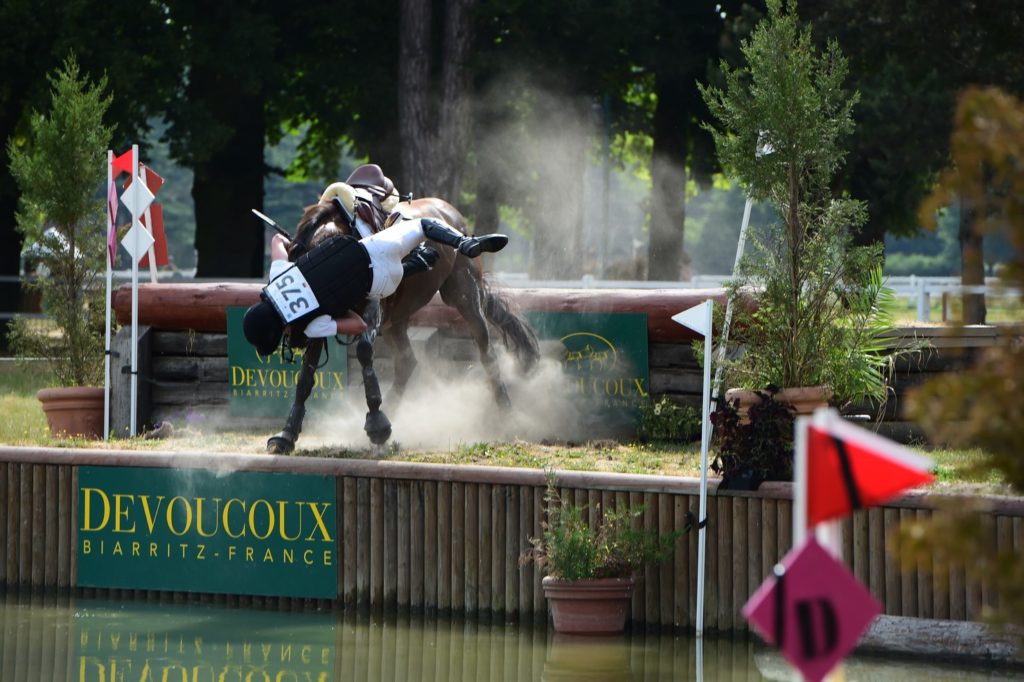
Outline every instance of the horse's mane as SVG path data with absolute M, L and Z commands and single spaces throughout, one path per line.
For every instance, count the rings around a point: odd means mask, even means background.
M 306 207 L 296 229 L 295 236 L 288 250 L 289 260 L 293 261 L 310 250 L 321 241 L 334 234 L 350 234 L 339 208 L 332 202 L 319 203 Z M 323 230 L 319 228 L 332 223 L 335 229 Z

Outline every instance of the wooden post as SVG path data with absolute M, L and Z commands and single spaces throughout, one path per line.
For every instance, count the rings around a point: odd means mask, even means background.
M 675 581 L 678 570 L 674 564 L 674 552 L 659 568 L 659 587 L 658 594 L 660 613 L 660 624 L 664 626 L 672 626 L 675 621 Z M 666 493 L 660 493 L 655 496 L 658 503 L 657 524 L 658 535 L 666 535 L 673 532 L 675 519 L 673 499 L 673 495 Z
M 424 548 L 423 565 L 424 595 L 423 593 L 424 606 L 428 613 L 432 613 L 437 610 L 438 599 L 438 483 L 434 481 L 425 481 L 423 485 L 424 499 L 423 509 L 424 523 Z
M 451 486 L 451 578 L 450 593 L 451 611 L 456 612 L 462 612 L 465 607 L 465 595 L 467 591 L 465 583 L 465 569 L 467 561 L 465 544 L 466 530 L 466 517 L 465 484 L 455 481 Z
M 916 566 L 900 571 L 901 581 L 900 591 L 901 597 L 901 615 L 911 617 L 919 617 L 918 590 L 917 582 L 918 578 L 918 573 Z M 899 509 L 898 514 L 900 525 L 910 524 L 916 517 L 915 511 L 911 509 Z M 901 563 L 897 556 L 897 566 L 902 569 Z
M 422 610 L 424 602 L 424 563 L 425 557 L 424 536 L 425 532 L 424 481 L 413 481 L 410 485 L 410 572 L 409 576 L 410 584 L 410 604 L 411 608 L 418 611 Z
M 899 510 L 892 508 L 883 509 L 884 527 L 885 577 L 885 598 L 886 614 L 891 615 L 903 615 L 901 611 L 902 607 L 900 566 L 894 552 L 890 550 L 889 544 L 895 545 L 898 540 L 897 536 L 899 521 Z
M 742 595 L 742 600 L 733 606 L 738 609 L 742 607 L 763 581 L 765 577 L 761 572 L 763 550 L 762 543 L 762 500 L 753 497 L 746 499 L 747 507 L 747 536 L 748 548 L 746 553 L 747 561 L 746 573 L 747 579 L 746 592 Z M 746 625 L 746 620 L 740 617 L 738 622 Z
M 674 573 L 673 608 L 673 616 L 672 623 L 676 628 L 688 626 L 688 618 L 691 572 L 688 554 L 689 536 L 694 535 L 697 531 L 695 527 L 686 532 L 676 541 L 673 558 Z M 684 530 L 687 522 L 688 500 L 690 496 L 682 495 L 672 495 L 672 506 L 673 526 L 675 530 Z
M 372 608 L 379 609 L 383 606 L 384 599 L 384 487 L 382 479 L 373 477 L 370 481 L 370 592 L 369 602 Z
M 394 480 L 384 480 L 384 546 L 382 568 L 383 566 L 383 604 L 385 608 L 392 609 L 397 606 L 398 552 L 398 482 Z
M 492 505 L 492 486 L 485 484 L 479 484 L 477 488 L 478 514 L 478 523 L 476 541 L 478 552 L 477 579 L 477 604 L 485 619 L 489 618 L 492 605 L 492 585 L 491 581 L 492 573 L 491 559 L 493 546 Z
M 491 546 L 491 560 L 489 570 L 490 574 L 491 596 L 488 607 L 492 613 L 495 623 L 500 622 L 506 609 L 505 598 L 506 587 L 504 566 L 506 559 L 506 533 L 507 513 L 506 486 L 494 484 L 491 488 L 490 508 L 491 518 L 491 530 L 489 536 L 489 542 Z
M 519 495 L 519 531 L 516 537 L 517 547 L 517 558 L 529 548 L 529 539 L 533 531 L 533 488 L 524 485 L 518 487 Z M 528 561 L 519 566 L 518 570 L 519 590 L 519 597 L 518 602 L 520 623 L 532 619 L 533 603 L 533 589 L 534 565 L 532 561 Z
M 451 608 L 452 582 L 452 535 L 453 529 L 452 506 L 452 483 L 442 481 L 437 484 L 437 508 L 436 515 L 437 537 L 437 607 L 443 613 L 448 613 Z
M 869 589 L 878 601 L 887 607 L 886 596 L 885 563 L 885 538 L 884 515 L 882 509 L 875 507 L 867 510 L 868 517 L 870 550 L 869 555 Z
M 49 591 L 57 584 L 56 576 L 58 565 L 58 553 L 57 548 L 59 531 L 58 516 L 59 504 L 58 481 L 58 467 L 54 465 L 44 465 L 46 507 L 45 512 L 45 524 L 46 532 L 43 583 Z
M 477 484 L 467 484 L 465 492 L 465 543 L 465 592 L 464 599 L 465 609 L 469 612 L 474 612 L 478 609 L 479 548 L 479 523 L 480 519 L 478 503 L 479 490 Z
M 358 538 L 357 531 L 357 506 L 356 483 L 355 479 L 351 477 L 343 477 L 341 495 L 342 503 L 342 538 L 342 571 L 343 581 L 342 598 L 344 603 L 350 606 L 356 604 L 356 589 L 357 555 Z
M 660 624 L 660 609 L 662 602 L 660 595 L 660 571 L 658 567 L 649 564 L 644 567 L 645 583 L 645 590 L 644 619 L 648 627 Z M 644 509 L 643 525 L 645 529 L 657 531 L 659 527 L 658 515 L 659 507 L 656 494 L 650 493 L 643 493 Z
M 747 628 L 746 621 L 739 613 L 747 598 L 749 539 L 750 535 L 748 527 L 747 501 L 746 497 L 736 496 L 731 499 L 732 505 L 732 536 L 731 549 L 733 558 L 732 563 L 732 590 L 730 620 L 730 630 L 734 632 L 746 632 Z
M 399 480 L 397 487 L 397 540 L 396 547 L 397 567 L 396 586 L 397 602 L 400 612 L 406 612 L 410 605 L 410 508 L 411 486 L 410 482 L 406 480 Z
M 371 563 L 370 559 L 371 539 L 370 482 L 366 477 L 361 477 L 356 480 L 356 525 L 357 529 L 356 568 L 356 603 L 362 607 L 367 607 L 370 602 L 370 579 Z
M 732 589 L 733 581 L 732 510 L 732 501 L 730 497 L 722 496 L 716 496 L 716 505 L 718 509 L 717 548 L 718 557 L 717 576 L 719 593 L 718 598 L 718 630 L 729 631 L 733 626 L 733 618 Z
M 520 553 L 520 498 L 522 487 L 518 486 L 508 485 L 501 488 L 506 501 L 505 526 L 505 552 L 504 561 L 502 566 L 505 576 L 504 612 L 506 621 L 512 620 L 518 617 L 520 598 L 520 580 L 521 576 L 518 565 L 518 557 Z

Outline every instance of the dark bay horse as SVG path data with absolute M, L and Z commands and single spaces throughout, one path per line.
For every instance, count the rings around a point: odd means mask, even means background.
M 459 254 L 453 248 L 430 242 L 440 257 L 431 270 L 413 275 L 403 280 L 394 294 L 380 302 L 370 298 L 359 312 L 367 324 L 367 329 L 357 340 L 357 357 L 361 366 L 368 412 L 363 427 L 374 446 L 384 444 L 391 435 L 391 422 L 380 408 L 382 401 L 380 385 L 373 365 L 374 343 L 384 324 L 388 325 L 386 336 L 394 347 L 394 379 L 390 397 L 396 401 L 400 398 L 417 364 L 408 335 L 410 317 L 440 292 L 443 301 L 457 310 L 466 323 L 477 346 L 497 403 L 503 409 L 511 405 L 506 386 L 501 376 L 492 343 L 488 322 L 498 331 L 505 346 L 515 353 L 521 370 L 528 372 L 540 358 L 537 336 L 524 320 L 511 309 L 506 299 L 489 288 L 483 278 L 479 262 Z M 294 449 L 305 414 L 305 404 L 314 386 L 314 375 L 324 347 L 324 339 L 313 339 L 308 342 L 296 388 L 296 396 L 283 430 L 268 440 L 267 451 L 276 454 L 288 454 Z M 321 203 L 306 209 L 298 225 L 288 256 L 293 261 L 332 233 L 352 234 L 350 227 L 337 204 Z M 396 210 L 406 219 L 438 217 L 465 234 L 467 222 L 456 208 L 439 198 L 423 198 L 400 204 Z

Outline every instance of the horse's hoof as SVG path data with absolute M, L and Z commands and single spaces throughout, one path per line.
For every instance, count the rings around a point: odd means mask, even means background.
M 367 413 L 364 429 L 371 442 L 376 445 L 380 445 L 386 442 L 390 437 L 392 432 L 391 423 L 384 413 L 380 411 Z
M 508 393 L 507 387 L 502 383 L 495 389 L 495 399 L 497 404 L 500 409 L 511 409 L 512 403 Z
M 289 454 L 295 449 L 295 441 L 293 437 L 285 431 L 282 431 L 268 439 L 266 449 L 269 454 L 275 454 L 284 455 Z

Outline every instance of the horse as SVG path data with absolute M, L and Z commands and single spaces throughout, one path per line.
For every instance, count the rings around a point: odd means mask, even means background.
M 467 258 L 448 246 L 430 243 L 440 257 L 430 270 L 403 279 L 395 293 L 381 301 L 368 299 L 359 313 L 367 324 L 367 330 L 357 338 L 356 355 L 361 367 L 367 408 L 364 430 L 374 446 L 380 447 L 391 437 L 392 423 L 381 409 L 382 397 L 379 381 L 373 363 L 375 342 L 384 324 L 395 352 L 394 375 L 390 398 L 396 403 L 401 397 L 417 365 L 408 332 L 411 316 L 439 292 L 444 303 L 455 308 L 466 323 L 475 342 L 497 404 L 502 410 L 512 407 L 508 391 L 500 372 L 488 324 L 497 330 L 505 346 L 515 354 L 520 370 L 526 373 L 539 361 L 540 353 L 536 334 L 521 316 L 514 312 L 506 298 L 491 288 L 484 279 L 479 261 Z M 287 454 L 293 451 L 302 427 L 306 403 L 314 384 L 314 377 L 325 343 L 325 339 L 310 339 L 306 347 L 296 387 L 295 398 L 283 429 L 268 440 L 267 451 L 272 454 Z M 293 261 L 325 239 L 336 234 L 352 234 L 351 220 L 336 203 L 323 202 L 306 208 L 297 226 L 288 259 Z M 431 217 L 443 220 L 465 234 L 467 230 L 466 220 L 456 208 L 442 199 L 430 197 L 399 203 L 392 214 L 407 219 Z

